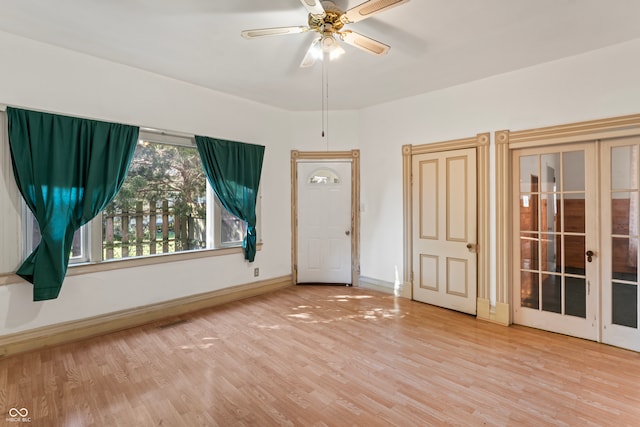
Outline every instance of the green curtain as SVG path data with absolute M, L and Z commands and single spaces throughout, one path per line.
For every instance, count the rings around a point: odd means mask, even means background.
M 139 129 L 136 127 L 11 108 L 7 108 L 9 137 L 14 174 L 19 190 L 38 222 L 41 234 L 41 242 L 18 269 L 17 274 L 34 285 L 33 300 L 37 301 L 57 298 L 66 273 L 75 231 L 101 212 L 117 193 L 124 180 L 137 143 Z
M 217 139 L 196 135 L 195 139 L 205 172 L 210 183 L 223 206 L 232 214 L 246 222 L 247 230 L 243 245 L 246 259 L 251 262 L 255 260 L 256 246 L 256 202 L 265 148 L 264 146 Z

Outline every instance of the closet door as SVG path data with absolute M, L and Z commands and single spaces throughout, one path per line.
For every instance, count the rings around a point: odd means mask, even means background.
M 413 298 L 419 301 L 471 314 L 476 314 L 477 296 L 477 255 L 476 251 L 477 235 L 476 154 L 475 148 L 416 155 L 412 159 L 413 183 Z

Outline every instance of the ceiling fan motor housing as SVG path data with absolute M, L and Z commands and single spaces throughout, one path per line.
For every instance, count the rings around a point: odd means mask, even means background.
M 313 30 L 324 32 L 327 27 L 331 29 L 328 31 L 335 32 L 340 31 L 343 27 L 345 23 L 341 18 L 344 14 L 333 2 L 327 1 L 322 3 L 325 11 L 325 16 L 309 14 L 308 23 L 309 27 Z

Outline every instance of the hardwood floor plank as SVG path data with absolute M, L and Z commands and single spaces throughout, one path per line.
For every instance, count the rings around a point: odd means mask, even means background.
M 17 355 L 0 360 L 0 422 L 1 427 L 10 408 L 27 408 L 34 426 L 421 426 L 455 425 L 460 426 L 637 426 L 640 414 L 640 354 L 592 342 L 517 326 L 509 328 L 477 320 L 473 317 L 365 289 L 328 286 L 298 286 L 80 342 Z

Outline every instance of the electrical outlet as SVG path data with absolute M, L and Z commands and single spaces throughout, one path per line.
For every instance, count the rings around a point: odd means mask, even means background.
M 258 277 L 259 275 L 259 268 L 257 267 L 255 268 L 254 269 L 254 277 Z

